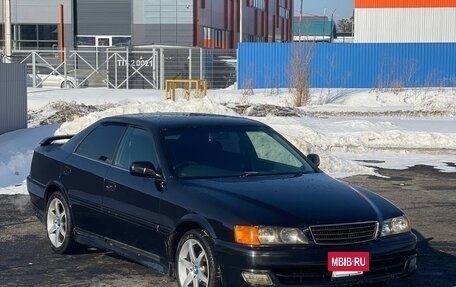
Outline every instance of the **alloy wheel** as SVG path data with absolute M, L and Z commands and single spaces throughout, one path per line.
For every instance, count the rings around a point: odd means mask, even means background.
M 47 216 L 47 233 L 51 243 L 55 248 L 59 248 L 64 242 L 67 235 L 67 215 L 63 204 L 59 198 L 54 198 L 51 202 L 48 207 Z
M 185 287 L 189 286 L 198 287 L 203 286 L 207 287 L 208 286 L 210 270 L 209 269 L 209 265 L 206 253 L 202 245 L 197 240 L 193 239 L 189 239 L 185 241 L 180 250 L 178 257 L 178 279 L 181 286 Z

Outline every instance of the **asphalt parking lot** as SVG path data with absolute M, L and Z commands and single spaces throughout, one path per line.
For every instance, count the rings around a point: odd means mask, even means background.
M 58 255 L 53 253 L 47 242 L 44 227 L 33 215 L 28 200 L 28 196 L 10 196 L 2 195 L 0 199 L 0 286 L 165 286 L 176 286 L 175 281 L 150 269 L 129 261 L 112 253 L 89 248 L 78 255 Z M 387 283 L 387 287 L 409 286 L 444 287 L 452 287 L 456 285 L 456 173 L 441 173 L 429 166 L 418 166 L 405 170 L 390 170 L 380 169 L 379 173 L 390 178 L 383 178 L 368 176 L 358 176 L 346 178 L 348 182 L 369 188 L 394 202 L 404 210 L 412 220 L 413 228 L 419 239 L 418 261 L 419 269 L 414 276 Z

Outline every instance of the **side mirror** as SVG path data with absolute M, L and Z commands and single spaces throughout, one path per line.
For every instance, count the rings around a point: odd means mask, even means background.
M 135 176 L 145 177 L 154 178 L 158 178 L 160 177 L 157 173 L 153 164 L 149 162 L 134 162 L 130 167 L 130 174 L 131 174 Z
M 320 163 L 320 159 L 319 155 L 315 154 L 308 154 L 307 157 L 314 165 L 315 167 L 319 167 Z

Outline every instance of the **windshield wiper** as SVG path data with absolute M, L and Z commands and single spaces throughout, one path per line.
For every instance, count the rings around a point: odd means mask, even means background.
M 250 172 L 245 172 L 240 175 L 240 177 L 244 177 L 255 176 L 261 174 L 260 172 L 254 171 L 248 171 Z
M 242 173 L 239 177 L 259 176 L 276 175 L 285 175 L 290 174 L 298 176 L 309 173 L 308 171 L 301 170 L 299 171 L 292 171 L 274 172 L 266 172 L 250 171 Z

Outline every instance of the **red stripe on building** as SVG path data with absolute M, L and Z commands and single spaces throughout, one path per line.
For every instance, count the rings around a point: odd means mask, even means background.
M 443 7 L 456 7 L 456 0 L 355 0 L 355 8 L 430 8 L 434 7 L 438 8 Z
M 235 20 L 234 13 L 234 0 L 230 0 L 230 48 L 234 48 L 234 35 L 235 31 L 234 18 Z
M 193 0 L 193 45 L 195 46 L 199 46 L 198 43 L 198 2 L 197 0 Z
M 224 29 L 226 30 L 228 27 L 228 17 L 229 13 L 228 8 L 228 0 L 224 0 Z
M 258 35 L 258 9 L 255 9 L 254 14 L 254 35 Z

